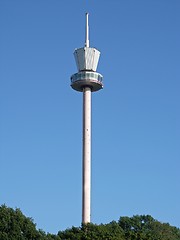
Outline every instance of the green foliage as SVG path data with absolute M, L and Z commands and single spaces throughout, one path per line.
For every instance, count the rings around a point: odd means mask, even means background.
M 119 225 L 121 226 L 124 231 L 125 237 L 125 239 L 131 240 L 138 239 L 146 240 L 147 239 L 151 239 L 149 238 L 150 228 L 151 224 L 155 221 L 151 216 L 147 215 L 148 216 L 143 215 L 139 216 L 138 215 L 136 216 L 131 217 L 133 218 L 125 217 L 121 217 L 119 221 Z
M 32 219 L 30 218 L 25 217 L 20 210 L 20 209 L 13 210 L 12 208 L 8 208 L 4 205 L 3 204 L 0 208 L 0 239 L 4 240 L 8 239 L 6 240 L 36 240 L 40 239 L 40 235 L 38 231 L 36 229 L 36 225 L 34 224 Z
M 173 227 L 166 223 L 161 223 L 154 219 L 149 215 L 144 215 L 129 217 L 121 217 L 118 222 L 114 221 L 107 224 L 102 224 L 98 225 L 90 223 L 88 224 L 84 224 L 80 227 L 73 227 L 64 231 L 59 231 L 57 235 L 48 233 L 46 234 L 44 231 L 36 229 L 36 226 L 31 218 L 25 217 L 19 209 L 15 209 L 9 208 L 4 205 L 0 206 L 0 240 L 180 240 L 180 229 Z
M 151 217 L 152 216 L 146 215 L 147 216 L 143 215 L 140 216 L 136 215 L 131 218 L 127 217 L 121 217 L 119 221 L 119 225 L 121 226 L 124 231 L 125 237 L 125 239 L 130 240 L 180 240 L 180 231 L 178 228 L 170 226 L 169 224 L 161 223 Z
M 159 240 L 179 240 L 180 238 L 180 230 L 178 228 L 170 226 L 168 223 L 161 223 L 157 221 L 155 221 L 151 226 L 151 236 L 153 236 L 153 239 L 157 240 L 161 239 Z
M 84 224 L 79 228 L 71 227 L 73 228 L 63 231 L 59 232 L 58 235 L 61 239 L 65 240 L 93 240 L 100 240 L 98 239 L 105 240 L 123 240 L 123 232 L 119 224 L 114 221 L 110 223 L 105 225 L 104 224 L 98 225 L 90 223 L 85 225 Z

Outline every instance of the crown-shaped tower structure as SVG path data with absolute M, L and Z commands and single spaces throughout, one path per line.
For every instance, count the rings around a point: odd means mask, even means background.
M 74 55 L 78 71 L 78 73 L 73 74 L 71 77 L 71 87 L 75 90 L 82 92 L 84 87 L 90 87 L 92 92 L 97 91 L 103 88 L 103 81 L 102 83 L 103 78 L 102 75 L 96 72 L 100 55 L 100 52 L 95 48 L 93 48 L 89 47 L 89 34 L 88 13 L 86 13 L 86 29 L 85 46 L 74 51 Z

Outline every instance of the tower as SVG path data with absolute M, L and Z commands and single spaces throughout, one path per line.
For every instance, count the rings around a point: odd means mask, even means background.
M 99 59 L 100 53 L 98 50 L 89 46 L 89 29 L 88 18 L 90 14 L 86 13 L 86 27 L 85 42 L 85 46 L 74 51 L 74 55 L 76 62 L 78 72 L 71 76 L 71 87 L 75 90 L 83 93 L 83 147 L 82 166 L 83 164 L 82 172 L 83 170 L 82 179 L 82 223 L 89 223 L 90 221 L 91 194 L 91 93 L 99 90 L 103 88 L 102 75 L 96 72 L 97 67 Z

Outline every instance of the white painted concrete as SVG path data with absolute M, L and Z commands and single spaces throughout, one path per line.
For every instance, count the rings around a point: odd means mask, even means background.
M 82 204 L 82 223 L 88 223 L 90 222 L 91 202 L 91 90 L 89 87 L 85 87 L 83 91 L 83 179 Z

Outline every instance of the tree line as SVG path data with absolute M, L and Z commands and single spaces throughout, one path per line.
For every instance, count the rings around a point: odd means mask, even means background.
M 38 230 L 32 218 L 26 217 L 19 208 L 14 209 L 6 206 L 7 205 L 0 205 L 0 240 L 180 240 L 180 229 L 167 223 L 162 223 L 156 220 L 150 215 L 138 215 L 131 217 L 122 217 L 117 221 L 113 221 L 107 224 L 102 224 L 98 225 L 90 223 L 88 224 L 83 224 L 79 227 L 74 227 L 67 229 L 64 231 L 60 231 L 56 234 L 46 233 L 42 230 Z

